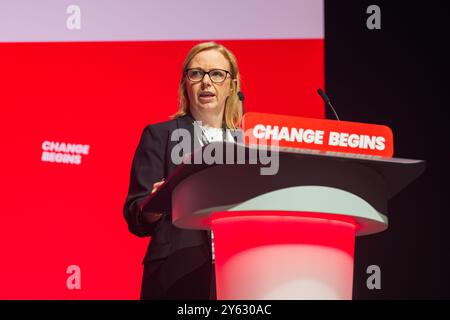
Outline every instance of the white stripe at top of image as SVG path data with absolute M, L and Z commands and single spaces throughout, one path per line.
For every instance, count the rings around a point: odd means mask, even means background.
M 182 0 L 15 0 L 0 0 L 0 42 L 42 42 L 65 41 L 143 41 L 186 40 L 301 39 L 324 39 L 324 7 L 323 0 L 230 0 L 224 1 Z M 80 7 L 80 28 L 71 30 L 67 26 L 66 22 L 70 15 L 66 10 L 71 4 Z

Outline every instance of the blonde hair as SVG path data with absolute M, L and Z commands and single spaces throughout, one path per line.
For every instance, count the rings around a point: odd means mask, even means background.
M 186 81 L 185 72 L 189 64 L 194 57 L 194 56 L 203 51 L 210 50 L 217 50 L 230 62 L 231 84 L 232 92 L 225 102 L 224 114 L 224 118 L 223 120 L 227 128 L 234 129 L 238 128 L 241 124 L 243 111 L 242 104 L 237 94 L 240 90 L 240 77 L 236 58 L 233 53 L 226 48 L 224 46 L 214 42 L 204 42 L 198 44 L 191 48 L 183 64 L 182 73 L 179 89 L 179 99 L 178 110 L 171 118 L 177 118 L 190 113 L 190 108 L 189 101 L 186 90 Z

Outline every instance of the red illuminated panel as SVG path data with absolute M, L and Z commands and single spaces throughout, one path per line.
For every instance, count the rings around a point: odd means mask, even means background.
M 282 147 L 309 149 L 330 152 L 351 153 L 387 157 L 393 157 L 393 137 L 392 130 L 387 126 L 354 122 L 307 118 L 303 117 L 296 117 L 279 114 L 252 113 L 245 114 L 243 124 L 243 128 L 246 133 L 245 139 L 248 144 L 262 143 L 265 144 L 276 144 Z

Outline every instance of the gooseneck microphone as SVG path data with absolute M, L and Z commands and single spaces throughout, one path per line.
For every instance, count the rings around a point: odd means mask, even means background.
M 327 105 L 331 108 L 337 120 L 340 121 L 340 120 L 334 108 L 331 103 L 330 99 L 329 98 L 324 91 L 320 88 L 317 91 L 318 93 L 321 97 L 325 103 Z

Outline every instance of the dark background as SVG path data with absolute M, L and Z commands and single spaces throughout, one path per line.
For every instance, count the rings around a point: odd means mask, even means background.
M 424 174 L 389 201 L 389 229 L 383 233 L 357 238 L 355 256 L 354 299 L 450 299 L 450 218 L 448 186 L 449 172 L 448 150 L 449 126 L 447 112 L 450 107 L 447 96 L 448 61 L 450 56 L 446 46 L 450 40 L 448 24 L 450 12 L 445 10 L 444 1 L 351 1 L 325 0 L 326 50 L 326 90 L 341 120 L 389 125 L 394 133 L 394 156 L 399 158 L 422 159 L 427 160 L 427 168 Z M 369 290 L 366 286 L 366 268 L 373 263 L 381 268 L 381 290 Z M 381 30 L 370 30 L 366 27 L 367 7 L 374 4 L 381 8 Z M 327 118 L 334 118 L 333 113 L 327 110 Z

